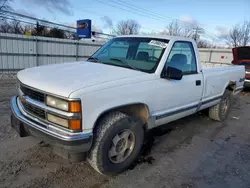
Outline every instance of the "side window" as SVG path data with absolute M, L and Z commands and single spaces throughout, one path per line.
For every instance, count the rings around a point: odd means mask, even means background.
M 197 73 L 196 59 L 192 43 L 190 42 L 175 42 L 171 50 L 166 63 L 166 66 L 170 66 L 178 69 L 182 71 L 184 75 Z

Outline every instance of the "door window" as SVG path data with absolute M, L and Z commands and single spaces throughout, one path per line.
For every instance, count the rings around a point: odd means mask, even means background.
M 196 59 L 192 43 L 190 42 L 183 42 L 179 41 L 181 42 L 175 42 L 172 48 L 167 60 L 166 67 L 168 67 L 168 66 L 176 68 L 182 71 L 183 73 L 183 75 L 192 74 L 198 73 L 197 72 L 197 68 Z

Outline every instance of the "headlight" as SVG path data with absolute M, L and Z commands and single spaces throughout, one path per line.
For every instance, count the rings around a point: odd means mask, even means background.
M 69 105 L 67 101 L 60 99 L 50 96 L 47 96 L 46 101 L 47 105 L 52 107 L 66 111 L 70 110 L 69 109 Z
M 53 123 L 57 124 L 66 128 L 68 128 L 72 130 L 80 130 L 81 128 L 81 120 L 79 119 L 70 119 L 70 120 L 59 117 L 48 113 L 47 116 L 48 121 L 52 122 Z
M 47 96 L 46 99 L 46 103 L 47 105 L 64 111 L 73 112 L 73 113 L 76 112 L 81 112 L 81 105 L 80 101 L 68 101 L 54 97 L 50 96 Z
M 69 101 L 65 100 L 55 97 L 50 96 L 46 96 L 46 104 L 51 107 L 65 111 L 74 113 L 78 113 L 81 112 L 81 101 Z M 53 123 L 69 129 L 77 131 L 81 130 L 82 126 L 82 123 L 81 118 L 77 119 L 71 119 L 66 117 L 64 118 L 48 113 L 47 114 L 47 120 Z
M 51 114 L 47 114 L 47 117 L 48 121 L 49 121 L 56 124 L 60 125 L 66 128 L 68 128 L 69 127 L 68 122 L 68 120 L 66 119 L 61 118 L 57 116 Z

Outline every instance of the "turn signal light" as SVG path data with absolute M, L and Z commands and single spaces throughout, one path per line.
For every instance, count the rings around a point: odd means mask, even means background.
M 77 101 L 73 101 L 69 102 L 69 112 L 78 113 L 76 112 L 81 112 L 81 102 Z
M 80 130 L 82 128 L 81 124 L 81 120 L 76 119 L 72 119 L 70 120 L 69 121 L 69 129 L 74 130 Z

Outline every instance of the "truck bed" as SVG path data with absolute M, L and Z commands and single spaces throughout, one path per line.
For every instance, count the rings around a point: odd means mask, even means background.
M 202 63 L 204 80 L 204 89 L 203 98 L 204 100 L 209 99 L 212 97 L 222 96 L 222 95 L 230 81 L 236 84 L 236 89 L 240 88 L 242 84 L 242 83 L 238 81 L 243 77 L 243 78 L 245 77 L 241 75 L 244 75 L 245 69 L 243 66 L 233 66 L 229 64 L 224 64 L 206 63 Z
M 233 66 L 231 64 L 219 63 L 213 63 L 207 62 L 209 63 L 201 62 L 203 69 L 206 69 L 218 67 L 224 67 Z

